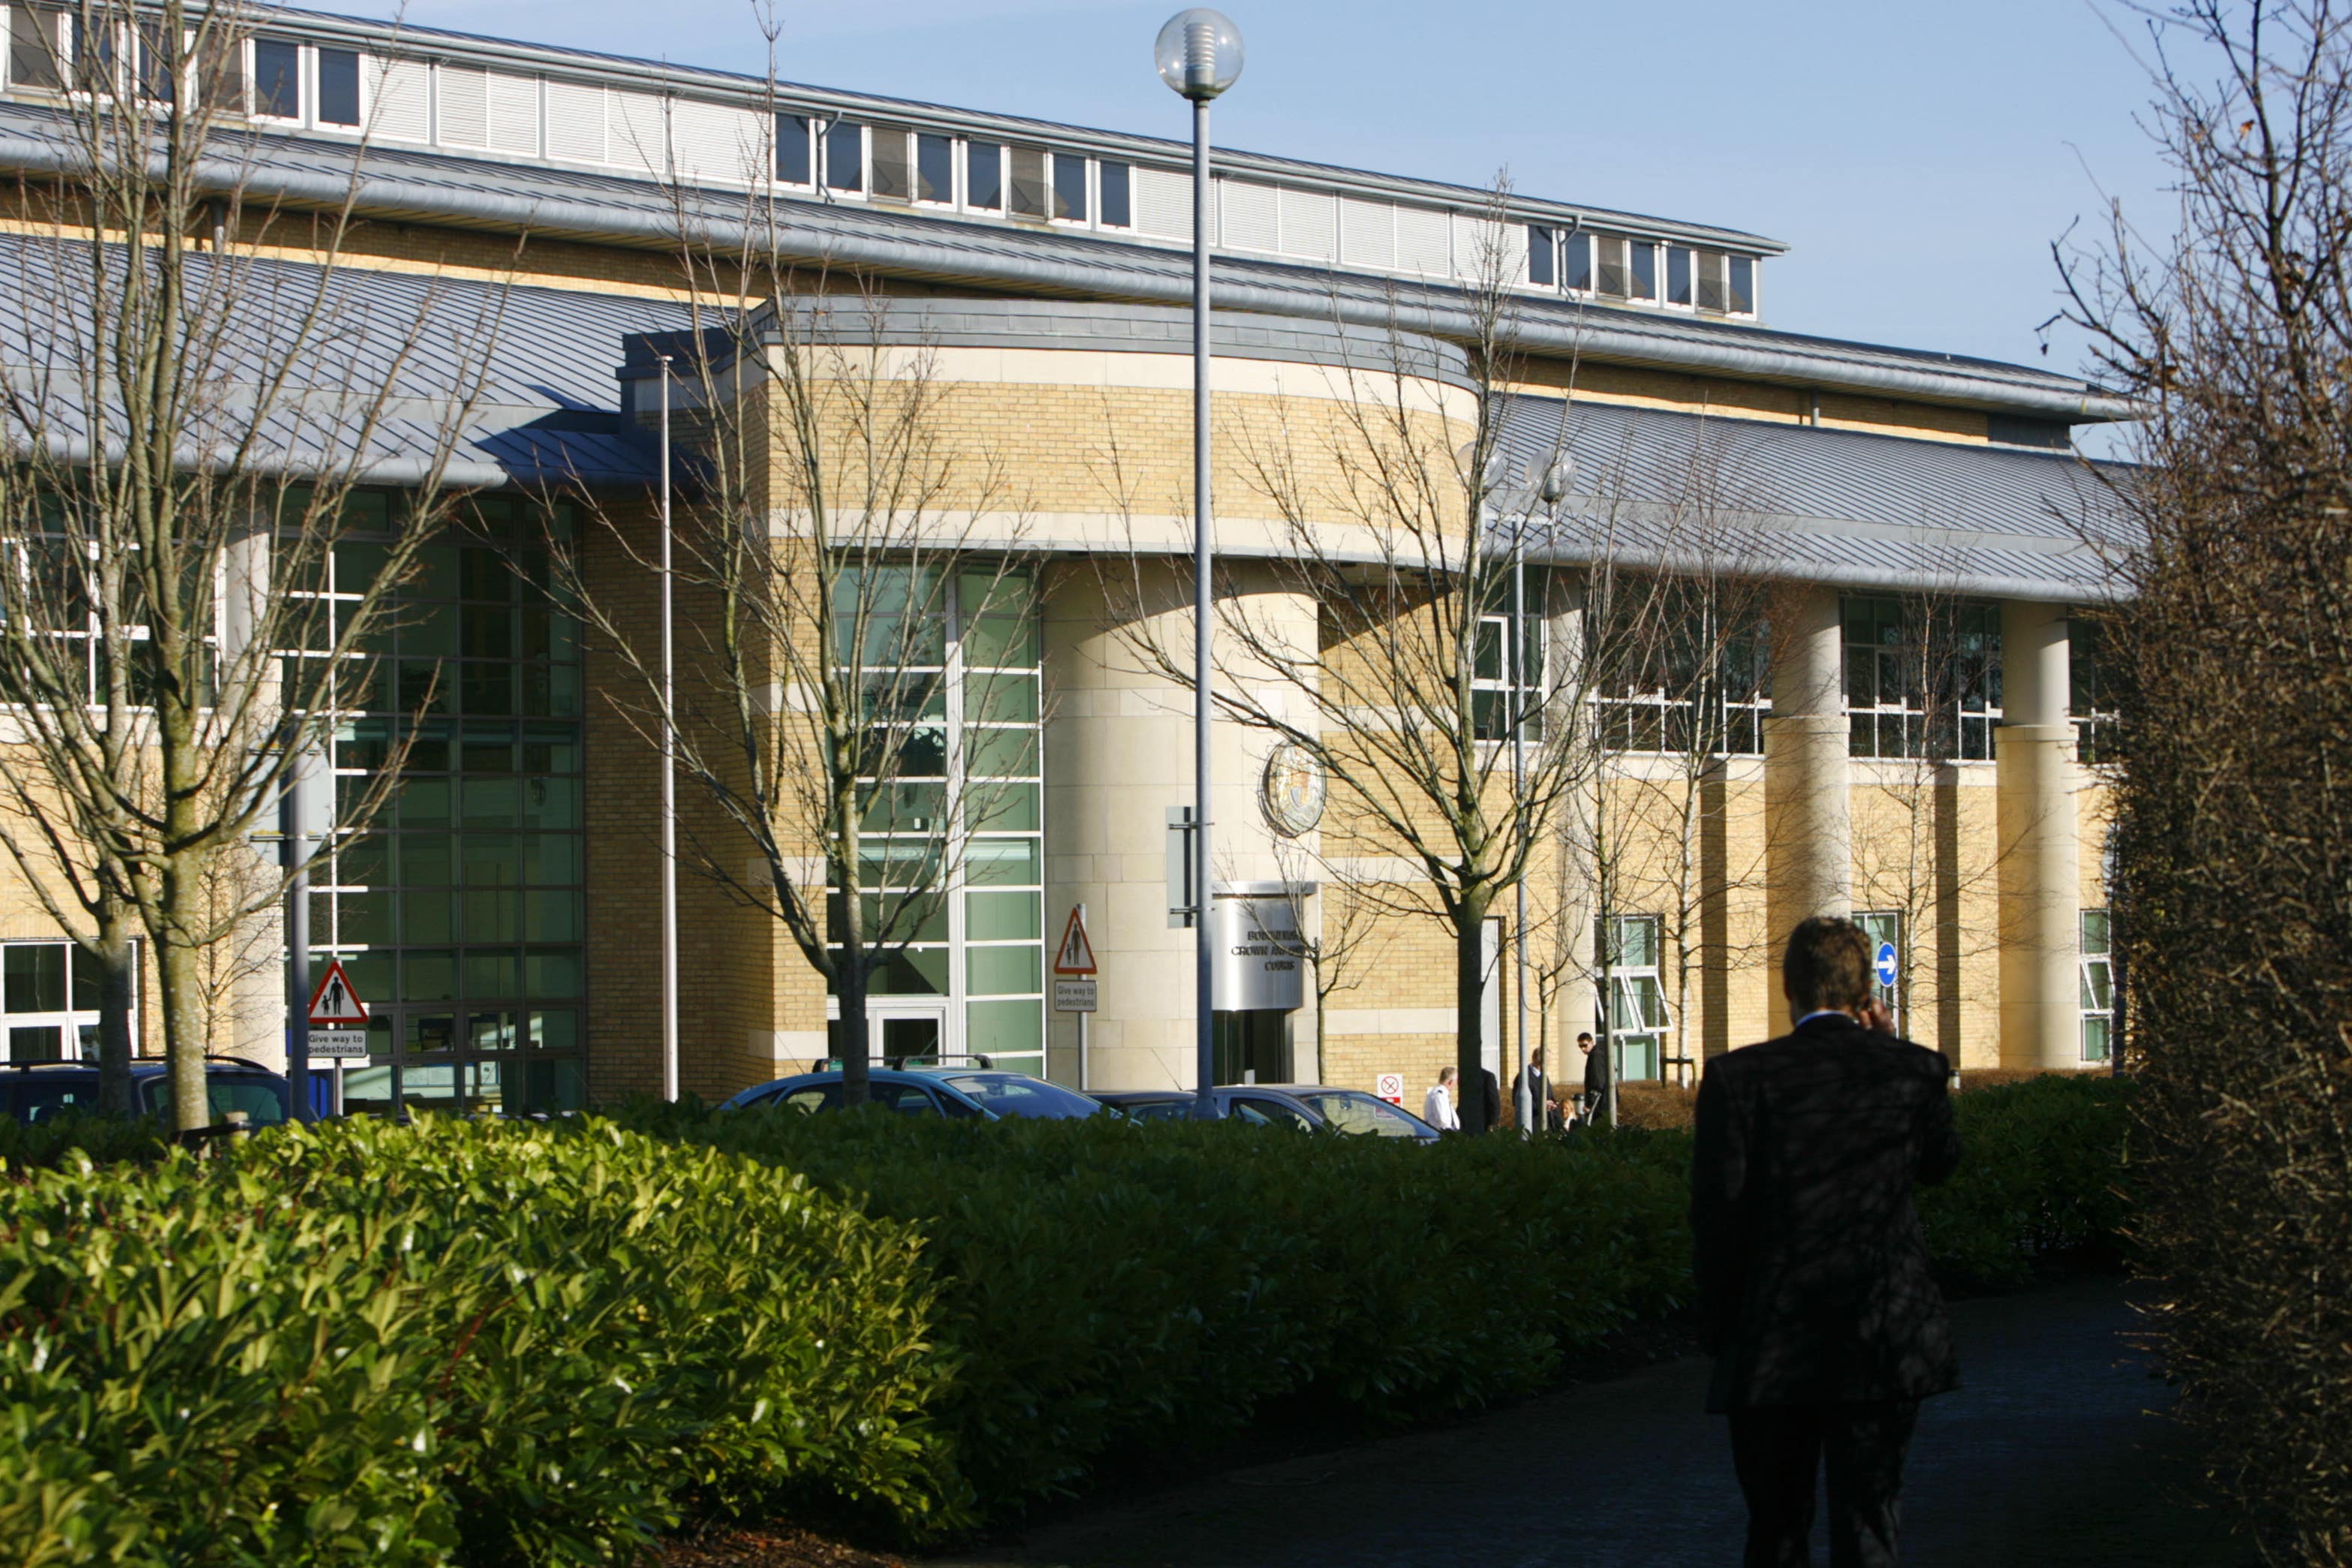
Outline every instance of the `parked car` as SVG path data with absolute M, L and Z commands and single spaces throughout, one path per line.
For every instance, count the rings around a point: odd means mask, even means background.
M 29 1124 L 46 1121 L 69 1110 L 96 1111 L 99 1093 L 99 1069 L 94 1062 L 48 1062 L 9 1063 L 0 1067 L 0 1113 Z M 220 1124 L 231 1112 L 244 1112 L 249 1126 L 278 1124 L 287 1120 L 291 1097 L 285 1077 L 242 1058 L 215 1057 L 206 1060 L 205 1073 L 211 1123 Z M 168 1115 L 170 1096 L 165 1062 L 142 1058 L 131 1065 L 131 1102 L 134 1114 Z
M 872 1069 L 869 1075 L 870 1102 L 908 1114 L 949 1117 L 1074 1119 L 1097 1114 L 1101 1107 L 1091 1098 L 1027 1074 L 988 1069 L 951 1067 L 919 1070 Z M 843 1107 L 842 1072 L 835 1069 L 800 1074 L 741 1091 L 721 1104 L 722 1111 L 768 1107 L 809 1113 Z
M 1353 1134 L 1413 1138 L 1433 1143 L 1440 1132 L 1417 1116 L 1364 1092 L 1316 1085 L 1248 1085 L 1218 1086 L 1210 1094 L 1218 1116 L 1254 1124 L 1308 1131 L 1328 1130 Z M 1093 1098 L 1136 1120 L 1183 1120 L 1193 1115 L 1196 1095 L 1180 1091 L 1098 1092 Z

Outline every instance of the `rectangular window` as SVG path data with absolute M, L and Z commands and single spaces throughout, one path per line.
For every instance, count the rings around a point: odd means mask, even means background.
M 842 581 L 840 608 L 866 630 L 844 629 L 843 652 L 863 642 L 855 666 L 877 720 L 875 754 L 890 777 L 873 779 L 860 859 L 867 930 L 888 955 L 876 977 L 879 994 L 940 997 L 947 1037 L 932 1040 L 931 1051 L 1019 1059 L 997 1064 L 1035 1070 L 1044 1040 L 1039 653 L 1033 580 L 1024 571 L 972 563 L 952 573 L 885 568 Z
M 1628 298 L 1639 301 L 1654 302 L 1658 297 L 1656 259 L 1658 247 L 1650 242 L 1636 240 L 1629 244 L 1629 277 Z
M 1099 223 L 1102 226 L 1111 228 L 1131 227 L 1130 166 L 1122 162 L 1104 161 L 1098 163 Z
M 1627 256 L 1628 242 L 1622 236 L 1603 235 L 1593 236 L 1599 257 L 1597 290 L 1602 296 L 1614 298 L 1626 298 L 1632 291 L 1632 282 Z
M 1043 218 L 1048 214 L 1051 196 L 1046 183 L 1045 153 L 1041 148 L 1015 147 L 1011 150 L 1011 184 L 1009 210 L 1013 215 Z
M 1892 596 L 1848 595 L 1843 601 L 1846 702 L 1850 755 L 1860 758 L 1905 758 L 1937 762 L 1991 760 L 1994 733 L 2000 716 L 2000 643 L 1999 606 L 1977 602 L 1942 603 Z
M 1755 284 L 1757 263 L 1751 258 L 1744 256 L 1732 256 L 1729 262 L 1729 280 L 1727 309 L 1734 314 L 1754 314 L 1756 309 L 1756 294 Z
M 951 204 L 954 199 L 953 164 L 954 139 L 943 134 L 921 133 L 918 135 L 915 176 L 915 196 L 918 201 L 937 204 Z
M 778 113 L 775 117 L 775 179 L 781 183 L 806 186 L 813 184 L 811 124 L 808 116 L 791 113 Z
M 913 169 L 909 158 L 909 134 L 900 127 L 873 126 L 871 163 L 872 194 L 878 200 L 905 201 L 913 197 Z
M 1087 163 L 1084 157 L 1071 153 L 1057 153 L 1053 156 L 1053 216 L 1058 220 L 1083 224 L 1088 220 L 1090 210 L 1087 185 Z
M 18 4 L 10 6 L 10 86 L 22 89 L 59 89 L 64 82 L 59 28 L 63 16 L 57 11 Z
M 1873 968 L 1872 988 L 1874 998 L 1885 1005 L 1895 1020 L 1897 1034 L 1903 1033 L 1903 1002 L 1901 983 L 1907 959 L 1903 942 L 1903 922 L 1899 912 L 1858 913 L 1853 917 L 1866 937 L 1871 950 Z M 1893 948 L 1895 980 L 1889 982 L 1878 977 L 1877 967 L 1883 948 Z
M 355 128 L 360 124 L 359 55 L 354 51 L 321 47 L 317 54 L 319 116 L 320 124 Z
M 1539 614 L 1532 612 L 1524 619 L 1517 653 L 1521 676 L 1516 693 L 1505 668 L 1511 618 L 1507 614 L 1482 616 L 1473 653 L 1473 714 L 1476 738 L 1486 741 L 1509 740 L 1515 698 L 1526 737 L 1531 744 L 1542 740 L 1544 714 L 1545 624 Z M 1530 582 L 1530 599 L 1535 598 L 1535 586 Z
M 1696 254 L 1697 276 L 1696 304 L 1700 310 L 1721 313 L 1727 308 L 1727 290 L 1726 279 L 1726 256 L 1721 252 L 1701 251 Z
M 1693 253 L 1689 247 L 1670 246 L 1666 248 L 1667 267 L 1666 303 L 1686 307 L 1694 304 Z
M 138 29 L 137 70 L 140 94 L 151 100 L 164 103 L 175 102 L 182 64 L 180 49 L 172 46 L 163 29 L 152 23 L 142 23 Z
M 2115 1001 L 2110 914 L 2106 909 L 2084 909 L 2080 915 L 2080 993 L 2082 1060 L 2086 1063 L 2104 1063 L 2112 1061 Z
M 1601 744 L 1609 751 L 1668 755 L 1754 756 L 1762 754 L 1761 721 L 1769 713 L 1769 626 L 1759 614 L 1736 622 L 1702 585 L 1668 582 L 1633 587 L 1629 608 L 1615 618 L 1639 622 L 1623 630 L 1618 669 L 1599 685 L 1593 699 Z
M 258 116 L 298 120 L 302 118 L 300 45 L 289 40 L 264 37 L 254 40 L 253 113 Z
M 2077 760 L 2088 766 L 2119 762 L 2118 718 L 2103 669 L 2104 641 L 2096 622 L 2082 617 L 2069 619 L 2070 716 L 2075 729 Z
M 11 941 L 0 946 L 0 1010 L 5 1013 L 0 1059 L 14 1063 L 50 1061 L 93 1061 L 97 1057 L 100 988 L 98 966 L 79 946 L 68 941 Z M 136 1042 L 138 1031 L 134 1001 L 131 1035 Z
M 998 144 L 968 144 L 966 155 L 967 175 L 966 205 L 972 210 L 986 212 L 1002 212 L 1003 205 L 1005 150 Z
M 834 120 L 824 131 L 824 183 L 829 190 L 857 193 L 866 190 L 864 125 L 854 121 Z
M 1546 225 L 1529 225 L 1527 228 L 1527 281 L 1533 286 L 1552 287 L 1556 280 L 1554 231 Z
M 1661 977 L 1661 920 L 1657 915 L 1611 915 L 1603 917 L 1598 940 L 1609 976 L 1605 1014 L 1615 1074 L 1621 1082 L 1654 1079 L 1659 1076 L 1662 1043 L 1668 1023 Z
M 1580 231 L 1566 235 L 1562 244 L 1561 286 L 1571 291 L 1589 292 L 1593 288 L 1592 236 Z

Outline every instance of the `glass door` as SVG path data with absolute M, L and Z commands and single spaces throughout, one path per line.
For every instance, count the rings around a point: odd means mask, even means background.
M 869 1055 L 874 1064 L 895 1069 L 935 1065 L 940 1061 L 947 1042 L 947 1003 L 874 999 L 868 999 Z

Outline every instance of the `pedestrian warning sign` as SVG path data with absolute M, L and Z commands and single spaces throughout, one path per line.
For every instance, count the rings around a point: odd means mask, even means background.
M 367 1007 L 355 993 L 340 960 L 331 963 L 311 998 L 308 1011 L 308 1021 L 312 1027 L 363 1026 L 370 1020 Z
M 1056 976 L 1092 977 L 1097 973 L 1097 962 L 1078 907 L 1073 906 L 1053 967 L 1053 971 Z

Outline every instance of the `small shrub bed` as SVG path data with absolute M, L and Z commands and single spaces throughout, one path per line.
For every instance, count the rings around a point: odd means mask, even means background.
M 727 1156 L 590 1125 L 561 1135 L 530 1124 L 353 1123 L 269 1133 L 217 1162 L 173 1156 L 151 1168 L 73 1162 L 0 1187 L 0 1539 L 12 1563 L 611 1563 L 691 1509 L 780 1504 L 805 1488 L 920 1521 L 961 1520 L 965 1495 L 926 1411 L 953 1368 L 929 1340 L 933 1286 L 911 1228 L 859 1215 L 791 1178 Z

